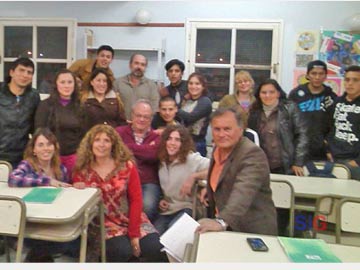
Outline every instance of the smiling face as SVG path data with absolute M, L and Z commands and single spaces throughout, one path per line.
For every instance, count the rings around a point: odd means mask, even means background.
M 180 135 L 178 131 L 175 131 L 171 132 L 166 142 L 166 149 L 170 160 L 174 160 L 177 156 L 180 150 L 181 146 L 181 139 Z
M 66 99 L 70 99 L 75 89 L 75 82 L 74 78 L 71 73 L 61 73 L 57 78 L 56 83 L 56 87 L 59 94 L 61 98 Z
M 90 83 L 93 88 L 94 94 L 101 95 L 99 96 L 104 96 L 108 88 L 107 78 L 105 74 L 103 73 L 98 73 L 98 74 Z
M 261 87 L 259 94 L 260 99 L 262 103 L 263 104 L 267 106 L 271 106 L 275 105 L 278 101 L 280 97 L 280 93 L 277 90 L 274 85 L 270 84 L 266 84 Z
M 204 90 L 204 87 L 200 81 L 195 75 L 188 80 L 188 91 L 190 94 L 192 99 L 198 99 L 202 94 Z
M 167 123 L 169 123 L 173 121 L 176 115 L 177 111 L 177 107 L 175 101 L 164 101 L 160 103 L 159 112 L 160 115 L 163 120 Z
M 32 83 L 33 75 L 34 71 L 32 67 L 27 67 L 22 65 L 18 65 L 15 69 L 11 69 L 9 72 L 10 78 L 11 76 L 11 80 L 10 84 L 12 84 L 19 88 L 25 89 L 23 88 L 25 88 Z
M 111 62 L 112 62 L 113 56 L 111 51 L 103 50 L 99 52 L 96 57 L 96 66 L 99 67 L 104 68 L 108 68 Z
M 49 162 L 51 161 L 55 152 L 55 145 L 51 142 L 44 136 L 43 135 L 39 135 L 35 142 L 33 150 L 33 153 L 37 158 L 40 163 Z
M 110 137 L 105 133 L 101 132 L 103 133 L 99 133 L 95 136 L 94 141 L 92 145 L 92 151 L 95 157 L 95 159 L 103 158 L 107 158 L 111 157 L 112 146 L 112 142 Z
M 140 103 L 136 104 L 132 111 L 132 127 L 135 132 L 140 133 L 146 132 L 150 127 L 152 118 L 152 110 L 149 104 L 145 103 Z

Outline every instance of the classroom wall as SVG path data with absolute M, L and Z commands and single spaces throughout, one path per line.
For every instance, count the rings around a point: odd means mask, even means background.
M 282 75 L 282 85 L 287 92 L 291 89 L 293 77 L 295 41 L 297 32 L 301 30 L 318 30 L 322 28 L 328 30 L 348 30 L 347 19 L 360 11 L 360 1 L 346 1 L 223 1 L 121 1 L 99 2 L 95 1 L 69 2 L 55 1 L 57 2 L 0 2 L 0 17 L 55 17 L 76 18 L 78 22 L 113 22 L 122 23 L 135 22 L 135 13 L 142 8 L 148 10 L 152 15 L 151 23 L 186 23 L 187 18 L 198 19 L 270 19 L 275 20 L 282 19 L 284 24 L 281 67 Z M 160 47 L 162 40 L 166 39 L 166 48 L 165 61 L 175 58 L 184 59 L 185 55 L 185 28 L 141 27 L 90 27 L 94 32 L 94 47 L 104 44 L 109 44 L 115 47 Z M 84 29 L 89 27 L 78 27 L 77 36 L 77 58 L 84 58 Z M 156 67 L 152 66 L 147 75 L 152 78 L 157 76 Z M 123 63 L 121 69 L 124 74 L 127 70 L 127 63 Z

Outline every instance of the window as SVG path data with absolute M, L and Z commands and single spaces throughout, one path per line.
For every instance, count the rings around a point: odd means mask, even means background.
M 0 81 L 4 81 L 8 73 L 11 64 L 17 57 L 28 57 L 32 59 L 35 65 L 35 71 L 33 83 L 33 87 L 37 88 L 42 93 L 48 93 L 52 87 L 54 76 L 57 71 L 70 65 L 74 58 L 75 54 L 75 33 L 76 21 L 71 19 L 38 19 L 24 18 L 22 21 L 17 18 L 0 19 L 0 35 L 2 42 L 0 44 Z
M 246 70 L 250 72 L 255 81 L 256 85 L 264 79 L 269 77 L 280 80 L 279 70 L 282 21 L 259 22 L 247 21 L 232 22 L 220 21 L 209 21 L 189 20 L 187 23 L 187 30 L 186 59 L 189 66 L 187 69 L 190 72 L 199 72 L 205 75 L 208 81 L 209 91 L 213 101 L 218 101 L 226 94 L 234 92 L 234 77 L 236 72 L 240 70 Z

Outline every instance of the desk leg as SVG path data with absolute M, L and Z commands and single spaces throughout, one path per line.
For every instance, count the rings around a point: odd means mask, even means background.
M 99 214 L 100 226 L 101 244 L 101 260 L 102 262 L 106 262 L 106 241 L 105 237 L 104 212 L 104 207 L 102 201 L 100 201 L 99 206 Z
M 84 217 L 84 219 L 81 232 L 81 238 L 80 251 L 80 255 L 79 262 L 82 262 L 80 263 L 86 262 L 87 243 L 88 225 L 89 214 L 86 210 Z

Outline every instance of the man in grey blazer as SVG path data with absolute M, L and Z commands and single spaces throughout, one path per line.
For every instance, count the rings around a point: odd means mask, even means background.
M 208 214 L 209 218 L 199 220 L 200 225 L 197 231 L 201 233 L 208 231 L 216 231 L 229 230 L 242 232 L 273 235 L 277 235 L 277 216 L 274 204 L 272 200 L 272 193 L 270 187 L 270 173 L 267 159 L 262 149 L 257 146 L 247 138 L 243 136 L 244 123 L 241 114 L 232 109 L 227 109 L 221 108 L 214 112 L 211 117 L 212 134 L 215 145 L 208 175 L 208 185 L 206 191 L 207 200 L 203 191 L 201 200 L 209 206 Z

